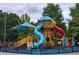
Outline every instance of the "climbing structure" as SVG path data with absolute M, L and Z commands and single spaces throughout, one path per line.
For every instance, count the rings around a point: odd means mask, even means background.
M 27 36 L 27 37 L 20 40 L 16 42 L 15 47 L 22 47 L 24 45 L 28 45 L 29 43 L 27 42 L 30 42 L 31 45 L 28 46 L 32 46 L 30 47 L 35 48 L 43 46 L 54 46 L 55 45 L 54 40 L 55 33 L 53 32 L 57 31 L 60 35 L 60 37 L 56 40 L 61 41 L 62 41 L 62 40 L 64 36 L 64 30 L 57 26 L 55 21 L 53 21 L 55 20 L 51 18 L 47 15 L 42 15 L 44 16 L 40 18 L 39 23 L 41 23 L 37 26 L 35 26 L 31 24 L 26 22 L 15 27 L 11 28 L 11 30 L 18 30 L 23 29 L 25 31 L 26 29 L 26 32 L 28 28 L 30 32 L 31 31 L 34 32 L 30 35 L 32 36 Z M 37 38 L 36 40 L 33 36 L 34 35 L 39 37 Z M 30 34 L 30 33 L 29 32 L 29 34 Z M 39 41 L 36 41 L 37 40 Z
M 65 33 L 64 34 L 64 30 L 57 26 L 55 20 L 51 18 L 46 14 L 44 16 L 43 14 L 43 18 L 42 16 L 39 21 L 40 23 L 44 23 L 44 25 L 42 29 L 40 29 L 43 34 L 44 34 L 45 38 L 45 40 L 44 45 L 47 46 L 54 46 L 55 44 L 55 39 L 54 41 L 55 36 L 54 38 L 55 34 L 55 32 L 58 32 L 60 36 L 61 37 L 56 40 L 61 41 L 62 41 L 63 38 Z

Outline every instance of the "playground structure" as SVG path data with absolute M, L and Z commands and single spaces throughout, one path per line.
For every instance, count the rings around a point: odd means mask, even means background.
M 59 37 L 55 39 L 59 42 L 56 43 L 60 44 L 61 44 L 61 43 L 63 40 L 65 34 L 64 30 L 57 26 L 55 20 L 51 18 L 47 15 L 42 15 L 44 16 L 40 18 L 38 22 L 41 23 L 37 26 L 35 26 L 31 24 L 26 22 L 17 26 L 11 28 L 10 30 L 18 30 L 22 29 L 25 30 L 29 29 L 30 31 L 34 31 L 32 32 L 35 33 L 30 36 L 28 36 L 14 43 L 16 44 L 13 46 L 18 48 L 19 46 L 20 48 L 25 45 L 32 47 L 30 48 L 35 48 L 47 46 L 52 46 L 52 47 L 56 44 L 54 43 L 55 33 L 53 32 L 58 32 L 59 33 Z M 34 42 L 34 38 L 33 35 L 35 35 L 39 37 L 40 38 L 37 38 Z

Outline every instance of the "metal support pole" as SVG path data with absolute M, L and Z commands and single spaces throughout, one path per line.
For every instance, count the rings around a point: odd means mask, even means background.
M 5 46 L 6 34 L 6 14 L 5 12 L 4 23 L 4 37 L 3 46 Z

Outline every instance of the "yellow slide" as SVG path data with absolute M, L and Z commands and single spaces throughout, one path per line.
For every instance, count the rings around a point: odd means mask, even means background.
M 15 48 L 16 47 L 20 47 L 24 45 L 25 44 L 27 44 L 27 42 L 31 42 L 32 40 L 31 41 L 32 37 L 28 36 L 28 37 L 22 39 L 16 42 Z
M 23 39 L 22 39 L 18 41 L 17 41 L 15 46 L 18 47 L 19 47 L 27 43 L 28 37 Z

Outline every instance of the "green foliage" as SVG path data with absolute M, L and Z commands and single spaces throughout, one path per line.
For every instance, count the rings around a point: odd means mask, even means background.
M 4 36 L 5 25 L 5 21 L 6 19 L 6 41 L 15 41 L 19 38 L 21 38 L 25 36 L 26 36 L 27 32 L 27 31 L 20 30 L 18 31 L 10 31 L 9 29 L 13 27 L 17 26 L 23 23 L 29 19 L 30 19 L 29 16 L 26 15 L 25 19 L 21 20 L 18 15 L 17 15 L 14 13 L 1 12 L 3 11 L 1 9 L 0 12 L 0 40 L 2 40 L 3 42 Z M 7 18 L 5 18 L 5 17 L 6 17 Z M 28 32 L 29 32 L 29 31 L 28 30 Z
M 3 18 L 4 15 L 0 9 L 0 40 L 2 40 L 4 36 L 3 37 L 4 33 L 4 29 L 3 31 L 4 27 L 4 16 Z
M 43 11 L 44 9 L 43 14 L 47 14 L 56 21 L 57 25 L 65 30 L 66 30 L 66 27 L 64 23 L 61 22 L 64 20 L 62 15 L 62 11 L 59 5 L 58 4 L 48 3 L 47 6 L 43 9 Z
M 6 16 L 6 42 L 7 40 L 10 41 L 14 41 L 18 38 L 18 34 L 17 31 L 10 31 L 9 29 L 17 25 L 18 21 L 20 20 L 18 16 L 19 15 L 17 15 L 13 13 L 9 13 L 11 14 L 6 13 L 4 17 Z
M 28 22 L 30 21 L 30 18 L 27 14 L 27 13 L 24 14 L 20 17 L 22 18 L 21 23 Z
M 74 6 L 76 7 L 71 8 L 70 11 L 71 11 L 70 15 L 72 16 L 71 28 L 72 34 L 74 34 L 79 33 L 79 4 L 78 3 Z

